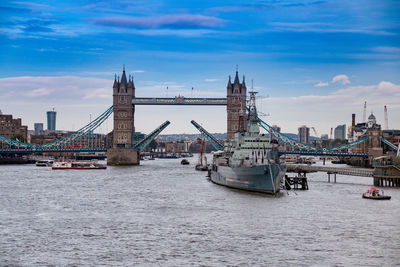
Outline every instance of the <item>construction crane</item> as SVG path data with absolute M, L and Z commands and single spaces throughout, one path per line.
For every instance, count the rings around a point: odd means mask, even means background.
M 384 108 L 384 112 L 385 124 L 385 129 L 388 130 L 389 129 L 388 124 L 388 117 L 387 108 L 385 104 Z
M 367 122 L 366 121 L 366 106 L 367 102 L 365 100 L 364 104 L 363 113 L 363 123 Z
M 316 137 L 320 137 L 319 136 L 317 132 L 315 127 L 311 127 Z

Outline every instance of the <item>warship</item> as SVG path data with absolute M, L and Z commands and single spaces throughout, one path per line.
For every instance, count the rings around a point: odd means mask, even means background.
M 286 172 L 286 165 L 279 162 L 278 147 L 278 141 L 273 139 L 271 135 L 261 134 L 255 100 L 256 92 L 251 91 L 248 109 L 246 116 L 246 130 L 244 131 L 235 133 L 234 139 L 225 141 L 224 149 L 214 152 L 212 164 L 209 171 L 211 181 L 217 184 L 238 189 L 274 194 L 279 192 L 284 177 Z

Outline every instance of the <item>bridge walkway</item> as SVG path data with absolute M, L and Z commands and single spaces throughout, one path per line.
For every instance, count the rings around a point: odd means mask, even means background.
M 335 175 L 335 181 L 336 179 L 336 174 L 354 176 L 369 177 L 373 177 L 373 175 L 374 169 L 361 168 L 341 167 L 314 166 L 297 164 L 287 164 L 287 172 L 303 173 L 318 172 L 326 172 L 328 175 L 333 174 Z

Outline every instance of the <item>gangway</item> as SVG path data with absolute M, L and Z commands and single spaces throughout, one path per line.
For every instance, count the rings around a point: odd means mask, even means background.
M 222 150 L 224 149 L 224 145 L 207 131 L 200 125 L 196 122 L 193 119 L 191 122 L 194 127 L 196 127 L 200 132 L 211 144 L 216 150 Z

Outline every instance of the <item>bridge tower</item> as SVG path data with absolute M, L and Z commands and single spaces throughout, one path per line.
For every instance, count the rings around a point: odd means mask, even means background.
M 233 139 L 236 132 L 240 132 L 246 130 L 246 93 L 247 89 L 245 83 L 245 78 L 244 76 L 241 84 L 239 80 L 238 69 L 236 69 L 236 73 L 235 78 L 233 83 L 231 83 L 231 77 L 230 75 L 227 87 L 227 140 Z
M 113 88 L 113 105 L 114 119 L 113 142 L 113 147 L 107 151 L 107 165 L 135 165 L 139 164 L 138 150 L 132 148 L 134 140 L 134 114 L 135 108 L 132 104 L 132 100 L 135 96 L 135 87 L 133 81 L 133 77 L 129 76 L 127 80 L 124 65 L 121 79 L 115 76 Z
M 128 148 L 132 147 L 133 143 L 134 127 L 134 105 L 132 105 L 132 100 L 135 96 L 135 87 L 133 82 L 133 78 L 129 74 L 129 79 L 127 79 L 124 66 L 122 75 L 120 80 L 115 77 L 113 88 L 113 99 L 114 121 L 113 147 L 124 148 Z

